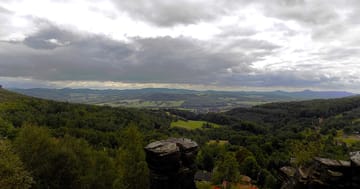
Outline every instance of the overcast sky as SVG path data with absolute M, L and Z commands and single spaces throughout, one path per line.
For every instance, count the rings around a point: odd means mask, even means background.
M 175 0 L 0 0 L 0 83 L 6 87 L 29 88 L 33 87 L 112 88 L 133 88 L 156 87 L 231 90 L 344 90 L 360 93 L 360 0 L 354 0 Z

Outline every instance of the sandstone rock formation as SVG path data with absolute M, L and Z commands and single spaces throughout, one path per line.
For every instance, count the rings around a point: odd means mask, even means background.
M 312 163 L 306 166 L 302 166 L 297 168 L 289 167 L 283 167 L 279 170 L 282 174 L 281 178 L 283 181 L 282 189 L 291 189 L 296 188 L 296 189 L 319 188 L 330 188 L 328 189 L 337 188 L 355 188 L 360 188 L 360 152 L 351 152 L 350 155 L 350 161 L 335 160 L 331 159 L 323 158 L 316 157 Z
M 145 148 L 146 156 L 146 160 L 148 164 L 150 171 L 150 189 L 196 189 L 194 181 L 194 176 L 196 171 L 195 158 L 197 154 L 198 150 L 198 144 L 190 139 L 182 138 L 173 138 L 165 140 L 158 141 L 148 144 Z

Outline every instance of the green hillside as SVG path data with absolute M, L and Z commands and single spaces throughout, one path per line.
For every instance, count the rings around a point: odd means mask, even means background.
M 173 137 L 185 137 L 195 140 L 201 147 L 196 160 L 197 167 L 201 170 L 213 171 L 217 178 L 226 177 L 225 172 L 217 172 L 217 167 L 225 166 L 224 158 L 232 160 L 231 173 L 246 175 L 252 178 L 256 185 L 265 188 L 279 188 L 281 184 L 278 169 L 283 166 L 307 164 L 313 156 L 346 160 L 350 151 L 360 150 L 360 142 L 356 140 L 360 131 L 360 97 L 336 99 L 264 104 L 250 108 L 239 108 L 221 113 L 198 114 L 183 110 L 166 109 L 156 110 L 87 105 L 53 101 L 29 97 L 0 89 L 0 187 L 11 188 L 93 188 L 148 188 L 149 176 L 143 148 L 148 142 Z M 202 128 L 204 123 L 210 123 L 213 127 Z M 210 141 L 226 141 L 224 144 Z M 297 162 L 289 162 L 295 157 Z M 343 141 L 346 145 L 337 145 Z M 214 185 L 220 181 L 214 180 Z
M 161 130 L 170 126 L 170 120 L 164 112 L 124 108 L 116 108 L 58 102 L 28 97 L 1 89 L 0 90 L 0 188 L 27 188 L 31 186 L 37 188 L 120 188 L 122 184 L 131 182 L 141 188 L 147 185 L 147 169 L 142 148 L 146 140 L 142 133 L 146 131 L 150 137 L 153 129 Z M 127 171 L 137 169 L 144 170 L 131 176 L 126 174 Z M 138 177 L 145 178 L 144 182 L 138 182 Z M 149 138 L 156 139 L 160 135 Z
M 80 104 L 75 104 L 63 102 L 58 102 L 30 97 L 25 96 L 11 92 L 2 89 L 0 92 L 0 112 L 1 117 L 9 121 L 16 127 L 20 127 L 25 124 L 32 124 L 45 126 L 53 128 L 59 128 L 63 127 L 70 128 L 87 128 L 102 131 L 113 131 L 124 127 L 130 123 L 136 124 L 142 127 L 152 129 L 155 125 L 158 127 L 167 127 L 171 123 L 167 119 L 165 113 L 159 111 L 145 110 L 126 108 L 115 108 L 103 106 L 96 106 Z

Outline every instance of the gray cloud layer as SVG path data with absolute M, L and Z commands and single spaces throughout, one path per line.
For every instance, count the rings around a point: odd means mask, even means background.
M 262 57 L 255 53 L 246 55 L 241 53 L 231 53 L 226 50 L 218 51 L 213 51 L 202 42 L 194 39 L 182 37 L 178 38 L 165 37 L 153 38 L 136 38 L 132 39 L 132 43 L 125 43 L 111 40 L 104 37 L 92 35 L 87 36 L 83 36 L 53 27 L 49 27 L 28 37 L 21 43 L 2 43 L 1 46 L 5 47 L 9 50 L 1 53 L 0 57 L 2 57 L 0 75 L 10 77 L 29 77 L 41 80 L 88 80 L 138 82 L 179 83 L 208 84 L 221 82 L 226 78 L 230 76 L 227 69 L 231 69 L 238 74 L 243 74 L 251 71 L 250 65 L 254 61 Z M 268 52 L 278 47 L 267 42 L 263 41 L 246 39 L 237 42 L 231 45 L 246 49 L 260 49 Z M 52 44 L 51 40 L 57 42 Z
M 200 1 L 182 0 L 178 1 L 158 0 L 154 0 L 150 1 L 146 0 L 123 0 L 119 1 L 115 0 L 113 2 L 117 5 L 120 10 L 126 12 L 132 17 L 137 19 L 142 20 L 148 21 L 156 25 L 163 26 L 170 26 L 178 24 L 193 24 L 202 21 L 211 20 L 216 18 L 220 14 L 225 14 L 237 8 L 240 3 L 246 1 L 238 0 L 238 2 L 232 0 L 222 1 L 210 0 Z
M 360 76 L 358 67 L 360 43 L 360 38 L 357 33 L 360 13 L 360 1 L 352 0 L 347 1 L 333 0 L 277 0 L 273 1 L 263 0 L 248 1 L 244 0 L 217 1 L 213 0 L 194 1 L 186 0 L 173 1 L 163 0 L 127 0 L 117 1 L 113 1 L 119 13 L 126 13 L 130 18 L 150 24 L 155 28 L 174 28 L 202 22 L 215 23 L 225 16 L 238 17 L 238 21 L 233 24 L 221 25 L 218 32 L 210 41 L 195 39 L 189 36 L 169 37 L 128 37 L 126 41 L 115 40 L 108 36 L 74 29 L 27 15 L 23 16 L 33 22 L 31 29 L 23 39 L 13 40 L 8 39 L 0 41 L 0 77 L 20 78 L 30 78 L 42 81 L 107 81 L 137 83 L 176 83 L 226 86 L 283 87 L 316 87 L 331 88 L 359 86 Z M 11 25 L 11 19 L 15 14 L 0 5 L 0 38 L 13 34 L 23 28 Z M 259 21 L 259 23 L 248 23 L 241 25 L 246 21 L 252 21 L 252 14 L 242 13 L 247 7 L 267 18 L 270 23 L 263 21 L 255 15 L 254 22 Z
M 302 22 L 307 24 L 322 25 L 332 21 L 338 18 L 337 8 L 347 7 L 354 4 L 359 5 L 359 2 L 355 0 L 343 1 L 333 0 L 327 1 L 329 0 L 275 0 L 271 1 L 265 0 L 254 0 L 250 1 L 244 0 L 229 0 L 225 1 L 207 0 L 200 0 L 196 1 L 186 0 L 171 1 L 165 0 L 152 0 L 151 2 L 146 0 L 113 0 L 114 4 L 122 11 L 137 19 L 150 22 L 160 26 L 170 26 L 178 24 L 191 24 L 203 21 L 215 19 L 222 15 L 230 15 L 234 12 L 242 9 L 248 6 L 253 6 L 259 9 L 262 9 L 266 15 L 282 19 L 294 20 Z

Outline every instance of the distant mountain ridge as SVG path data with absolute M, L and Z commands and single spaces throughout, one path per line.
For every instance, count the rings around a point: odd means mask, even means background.
M 104 90 L 88 89 L 76 89 L 66 88 L 60 89 L 38 88 L 30 89 L 10 89 L 16 92 L 27 95 L 47 99 L 80 103 L 102 105 L 119 106 L 149 108 L 177 108 L 193 110 L 203 112 L 228 110 L 237 107 L 247 107 L 272 102 L 294 101 L 316 99 L 324 99 L 348 97 L 357 94 L 341 91 L 316 91 L 306 90 L 297 92 L 275 91 L 264 92 L 254 91 L 215 91 L 211 90 L 205 91 L 201 91 L 182 89 L 156 88 L 132 89 L 119 90 L 111 89 Z

